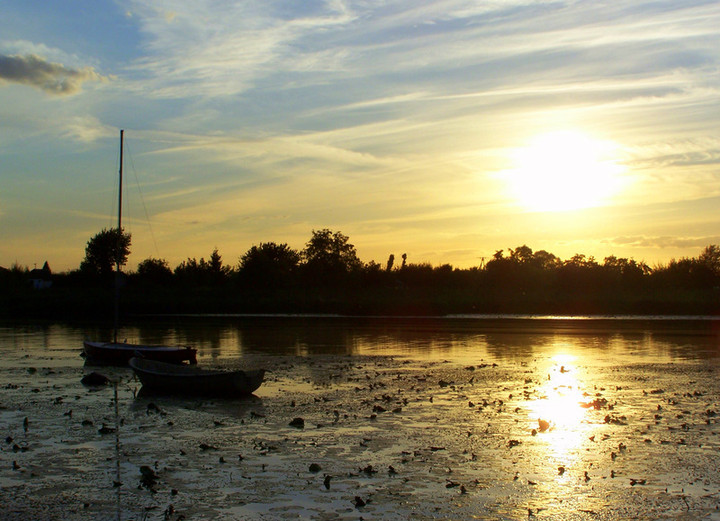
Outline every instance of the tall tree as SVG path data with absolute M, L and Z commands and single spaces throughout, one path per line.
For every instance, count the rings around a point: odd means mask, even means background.
M 109 275 L 118 267 L 124 266 L 130 253 L 131 235 L 118 228 L 113 228 L 109 229 L 104 229 L 90 239 L 87 243 L 85 253 L 85 257 L 81 263 L 80 268 L 82 272 L 104 276 Z
M 312 235 L 303 252 L 303 257 L 307 267 L 316 272 L 333 273 L 345 273 L 353 271 L 361 267 L 362 263 L 358 257 L 355 246 L 349 243 L 349 238 L 340 232 L 333 232 L 327 228 L 317 231 L 313 230 Z
M 258 246 L 253 246 L 241 257 L 239 265 L 241 278 L 248 284 L 253 286 L 276 287 L 287 283 L 295 272 L 300 262 L 300 254 L 286 244 L 277 244 L 273 242 L 262 243 Z
M 169 266 L 168 260 L 162 259 L 157 259 L 149 257 L 138 264 L 137 274 L 140 279 L 148 282 L 157 283 L 168 283 L 172 278 L 173 273 Z
M 700 263 L 704 265 L 716 275 L 720 275 L 720 245 L 712 244 L 705 247 L 698 259 Z
M 224 266 L 222 262 L 222 258 L 216 247 L 212 253 L 208 261 L 201 257 L 199 261 L 194 258 L 188 258 L 175 268 L 174 273 L 176 277 L 186 283 L 206 285 L 218 285 L 226 282 L 232 270 L 231 266 Z

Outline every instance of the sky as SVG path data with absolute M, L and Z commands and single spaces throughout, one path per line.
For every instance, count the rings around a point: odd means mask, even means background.
M 314 230 L 328 228 L 348 236 L 362 261 L 385 264 L 390 254 L 407 254 L 408 263 L 450 264 L 461 269 L 481 265 L 497 251 L 524 245 L 568 259 L 575 255 L 627 257 L 655 267 L 681 257 L 697 257 L 705 246 L 720 243 L 720 3 L 713 1 L 382 0 L 233 1 L 213 0 L 71 1 L 3 0 L 0 21 L 0 266 L 39 266 L 47 260 L 54 272 L 76 269 L 84 257 L 86 242 L 102 229 L 116 226 L 120 128 L 125 130 L 123 227 L 133 235 L 129 269 L 148 257 L 163 258 L 173 267 L 188 258 L 208 258 L 215 247 L 230 266 L 254 245 L 272 241 L 302 250 Z

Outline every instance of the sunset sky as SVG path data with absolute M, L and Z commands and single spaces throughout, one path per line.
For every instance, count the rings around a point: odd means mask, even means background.
M 126 229 L 134 235 L 129 268 L 148 257 L 166 258 L 172 268 L 188 257 L 208 257 L 216 246 L 226 263 L 234 265 L 251 246 L 271 241 L 302 249 L 314 230 L 328 228 L 348 235 L 363 262 L 408 254 L 408 262 L 476 266 L 499 250 L 524 245 L 568 259 L 578 252 L 601 260 L 610 255 L 656 264 L 682 257 L 696 257 L 706 245 L 720 242 L 720 2 L 691 0 L 626 2 L 514 0 L 464 1 L 309 0 L 304 2 L 193 0 L 68 1 L 4 0 L 0 22 L 0 266 L 49 264 L 55 272 L 78 268 L 89 237 L 114 224 L 116 212 L 119 129 L 126 129 Z

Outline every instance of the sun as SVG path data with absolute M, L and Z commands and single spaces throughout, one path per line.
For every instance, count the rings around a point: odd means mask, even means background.
M 592 138 L 579 131 L 558 131 L 537 136 L 525 146 L 514 150 L 512 158 L 514 168 L 506 172 L 511 195 L 520 205 L 531 211 L 564 211 L 588 208 L 606 204 L 619 189 L 623 167 L 616 162 L 617 144 Z

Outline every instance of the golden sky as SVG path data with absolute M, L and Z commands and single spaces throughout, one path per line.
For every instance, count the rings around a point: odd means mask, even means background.
M 349 236 L 363 261 L 385 263 L 389 255 L 408 253 L 408 262 L 474 267 L 498 250 L 525 245 L 568 259 L 574 255 L 630 257 L 652 265 L 685 256 L 697 256 L 705 245 L 720 243 L 720 31 L 720 5 L 715 1 L 629 2 L 498 0 L 251 2 L 195 0 L 74 3 L 6 0 L 0 26 L 0 266 L 49 264 L 56 272 L 79 267 L 87 240 L 104 227 L 115 226 L 119 129 L 126 129 L 126 228 L 134 235 L 130 268 L 149 256 L 166 258 L 173 267 L 188 257 L 208 257 L 215 247 L 230 265 L 253 245 L 271 241 L 302 249 L 314 229 L 329 228 Z

